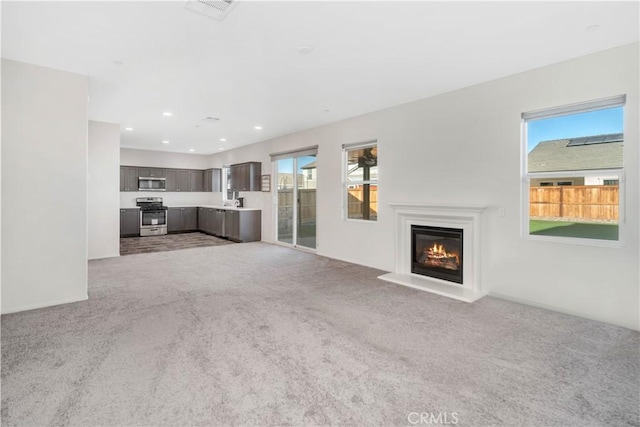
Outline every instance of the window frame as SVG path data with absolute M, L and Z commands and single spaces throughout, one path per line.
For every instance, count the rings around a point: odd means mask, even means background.
M 230 180 L 230 165 L 222 165 L 221 178 L 222 201 L 223 203 L 232 200 L 229 196 L 229 192 L 233 192 L 228 188 Z
M 348 207 L 348 202 L 349 186 L 360 185 L 375 185 L 377 190 L 379 191 L 379 181 L 380 175 L 379 160 L 379 156 L 378 154 L 377 173 L 377 178 L 374 180 L 350 181 L 348 179 L 348 173 L 349 169 L 348 164 L 348 152 L 354 150 L 375 147 L 379 151 L 379 144 L 377 140 L 369 140 L 367 141 L 342 145 L 342 215 L 344 221 L 351 221 L 363 223 L 370 223 L 374 224 L 379 222 L 379 199 L 378 202 L 378 211 L 375 219 L 353 218 L 349 218 Z
M 626 220 L 626 199 L 625 172 L 627 165 L 625 149 L 623 149 L 622 167 L 618 168 L 547 172 L 528 172 L 528 122 L 532 121 L 612 108 L 623 107 L 623 134 L 626 135 L 626 95 L 619 95 L 607 98 L 529 112 L 521 114 L 521 237 L 528 240 L 564 243 L 594 246 L 619 248 L 625 246 L 627 233 Z M 576 237 L 567 237 L 530 234 L 530 203 L 529 192 L 532 179 L 559 178 L 574 178 L 578 175 L 586 177 L 603 175 L 604 172 L 609 176 L 617 176 L 619 181 L 618 210 L 618 240 L 611 240 Z

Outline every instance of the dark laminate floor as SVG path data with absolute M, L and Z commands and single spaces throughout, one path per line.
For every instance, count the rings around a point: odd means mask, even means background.
M 234 242 L 198 232 L 172 234 L 160 236 L 136 237 L 120 238 L 120 254 L 125 255 L 169 251 L 192 248 L 233 244 Z

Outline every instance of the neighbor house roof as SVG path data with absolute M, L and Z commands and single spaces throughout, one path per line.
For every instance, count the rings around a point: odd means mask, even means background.
M 317 167 L 316 165 L 316 161 L 314 161 L 306 165 L 301 167 L 301 169 L 312 169 Z
M 540 142 L 528 155 L 528 172 L 548 172 L 582 170 L 606 169 L 623 168 L 623 133 L 601 135 L 545 141 Z

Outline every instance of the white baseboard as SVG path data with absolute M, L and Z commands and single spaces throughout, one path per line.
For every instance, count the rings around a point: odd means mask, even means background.
M 573 316 L 587 319 L 609 324 L 611 324 L 637 331 L 640 331 L 640 325 L 636 325 L 623 323 L 612 321 L 612 319 L 600 317 L 600 316 L 582 313 L 547 304 L 540 303 L 533 301 L 504 294 L 493 292 L 489 292 L 487 295 L 495 298 L 544 309 L 561 313 Z
M 119 257 L 120 255 L 120 253 L 119 252 L 112 254 L 102 255 L 91 257 L 88 258 L 89 261 L 94 260 L 110 258 Z
M 88 300 L 88 296 L 86 293 L 85 295 L 77 298 L 71 298 L 40 303 L 5 309 L 2 310 L 2 314 L 7 314 L 20 312 L 43 308 L 53 306 L 83 301 Z

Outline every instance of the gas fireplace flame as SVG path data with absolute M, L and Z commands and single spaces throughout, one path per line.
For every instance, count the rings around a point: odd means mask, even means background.
M 434 245 L 427 249 L 427 257 L 434 259 L 442 259 L 446 258 L 449 259 L 454 258 L 459 265 L 459 254 L 452 252 L 447 252 L 444 246 L 445 245 L 434 243 Z
M 449 252 L 444 244 L 436 242 L 432 246 L 424 248 L 418 262 L 428 267 L 442 268 L 448 270 L 460 270 L 460 256 L 458 252 Z

